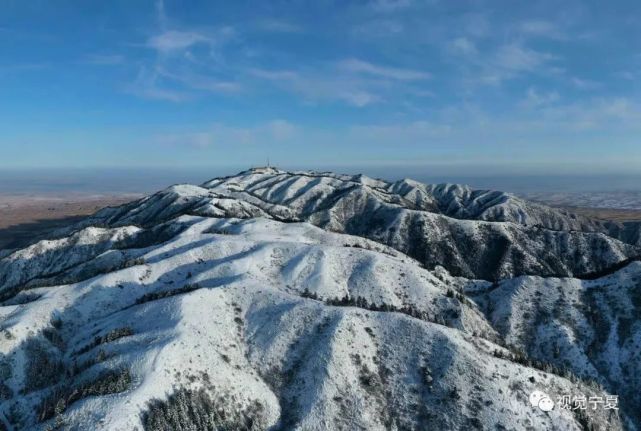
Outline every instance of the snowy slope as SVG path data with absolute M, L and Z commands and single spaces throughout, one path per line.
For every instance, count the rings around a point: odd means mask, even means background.
M 492 280 L 521 275 L 566 276 L 582 276 L 607 270 L 626 260 L 641 255 L 639 247 L 608 236 L 607 229 L 599 223 L 540 205 L 526 202 L 507 193 L 475 191 L 463 186 L 448 185 L 428 186 L 408 180 L 390 183 L 361 176 L 347 176 L 328 173 L 298 172 L 291 173 L 270 168 L 248 170 L 235 176 L 212 180 L 200 186 L 175 186 L 144 199 L 121 207 L 104 210 L 88 221 L 86 225 L 123 226 L 150 226 L 183 214 L 206 216 L 246 218 L 262 216 L 282 221 L 306 221 L 328 230 L 362 236 L 390 246 L 418 260 L 429 269 L 442 266 L 457 275 Z
M 120 249 L 132 263 L 100 274 L 76 273 L 77 281 L 59 285 L 57 273 L 35 287 L 5 287 L 15 294 L 2 305 L 1 367 L 3 374 L 1 417 L 5 429 L 43 429 L 48 426 L 74 430 L 195 429 L 208 422 L 236 429 L 467 429 L 481 426 L 511 429 L 580 429 L 581 420 L 606 429 L 621 429 L 618 416 L 595 410 L 580 418 L 570 411 L 557 409 L 547 413 L 531 406 L 527 396 L 537 388 L 554 396 L 569 393 L 604 394 L 597 389 L 495 356 L 494 352 L 503 348 L 490 342 L 496 335 L 474 303 L 454 293 L 443 270 L 439 278 L 397 251 L 361 238 L 326 232 L 307 224 L 287 224 L 261 218 L 246 220 L 184 216 L 174 221 L 176 235 L 165 242 L 139 247 L 133 241 Z M 65 256 L 76 262 L 83 255 L 85 266 L 110 252 L 96 253 L 108 238 L 139 237 L 138 227 L 106 231 L 89 228 L 67 242 L 41 243 L 2 260 L 6 272 L 34 267 L 31 279 L 65 265 Z M 57 258 L 44 263 L 38 250 L 48 251 L 63 247 Z
M 618 394 L 630 412 L 636 412 L 636 420 L 641 422 L 641 262 L 635 262 L 611 275 L 594 280 L 587 280 L 526 277 L 503 281 L 494 290 L 474 298 L 486 309 L 491 323 L 502 335 L 507 343 L 525 352 L 531 357 L 571 370 L 576 374 L 595 380 L 614 393 Z
M 391 183 L 366 177 L 307 172 L 292 173 L 265 167 L 195 185 L 178 185 L 126 205 L 106 209 L 42 242 L 0 256 L 0 430 L 189 430 L 212 429 L 282 430 L 567 429 L 640 429 L 641 263 L 631 262 L 639 249 L 608 236 L 599 224 L 498 192 L 475 191 L 461 185 L 424 185 L 408 180 Z M 540 410 L 527 399 L 534 390 L 543 390 L 555 400 L 561 395 L 620 396 L 621 410 Z M 610 274 L 594 280 L 540 276 L 599 272 Z

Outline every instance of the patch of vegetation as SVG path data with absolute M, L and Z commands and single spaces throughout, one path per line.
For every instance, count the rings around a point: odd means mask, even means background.
M 183 388 L 170 395 L 167 400 L 154 400 L 150 402 L 146 410 L 142 415 L 142 421 L 145 431 L 190 431 L 194 430 L 211 431 L 255 431 L 265 429 L 264 416 L 264 406 L 258 401 L 254 401 L 246 408 L 231 404 L 223 396 L 216 400 L 212 399 L 205 389 L 194 390 Z
M 21 305 L 33 302 L 41 298 L 41 295 L 30 292 L 19 292 L 12 297 L 6 300 L 1 304 L 4 306 L 17 305 Z
M 598 390 L 603 390 L 599 384 L 599 383 L 583 376 L 578 376 L 571 371 L 570 368 L 564 367 L 559 367 L 552 364 L 534 359 L 530 357 L 523 352 L 518 350 L 514 350 L 506 352 L 496 349 L 493 352 L 493 356 L 497 358 L 506 360 L 528 367 L 540 370 L 546 373 L 553 374 L 567 379 L 574 383 L 581 382 L 588 386 Z
M 43 329 L 42 333 L 45 338 L 53 345 L 62 351 L 65 350 L 65 343 L 62 337 L 57 329 L 53 327 L 49 327 L 44 329 Z
M 584 410 L 579 408 L 575 404 L 576 409 L 572 409 L 575 419 L 581 428 L 582 431 L 597 431 L 601 428 L 592 423 L 589 417 Z
M 43 340 L 36 338 L 32 338 L 25 341 L 24 349 L 27 362 L 25 366 L 23 393 L 27 393 L 56 384 L 64 374 L 65 368 L 60 353 L 48 348 L 46 344 Z
M 125 327 L 117 328 L 113 330 L 102 336 L 98 336 L 94 338 L 94 340 L 74 353 L 74 355 L 79 355 L 85 353 L 102 344 L 108 343 L 124 337 L 131 336 L 135 333 L 132 328 L 128 326 Z
M 619 317 L 617 328 L 619 344 L 623 345 L 625 341 L 632 335 L 632 328 L 637 321 L 635 318 L 623 317 Z
M 53 389 L 49 395 L 43 398 L 36 411 L 39 422 L 43 422 L 63 413 L 67 408 L 77 401 L 90 396 L 97 396 L 123 392 L 128 389 L 131 382 L 131 376 L 128 369 L 121 369 L 119 370 L 111 370 L 104 372 L 93 380 L 76 386 L 64 385 L 59 386 Z
M 183 287 L 171 290 L 159 292 L 154 292 L 145 294 L 137 299 L 136 298 L 135 304 L 137 305 L 156 300 L 162 299 L 167 297 L 174 296 L 190 292 L 202 288 L 198 283 L 194 284 L 187 284 Z
M 582 298 L 584 305 L 583 313 L 589 324 L 594 329 L 594 337 L 587 349 L 587 355 L 593 359 L 607 341 L 610 335 L 611 329 L 610 323 L 604 316 L 603 310 L 600 309 L 596 296 L 593 290 L 587 290 L 582 294 Z
M 12 398 L 14 394 L 10 387 L 7 386 L 4 382 L 0 382 L 0 402 L 8 400 Z
M 95 365 L 103 362 L 110 358 L 114 354 L 109 354 L 103 350 L 100 350 L 95 356 L 83 362 L 75 362 L 72 366 L 68 371 L 68 375 L 71 377 L 78 375 Z
M 397 312 L 425 321 L 446 326 L 450 326 L 450 321 L 460 318 L 460 311 L 456 309 L 450 309 L 443 312 L 446 315 L 447 319 L 440 316 L 431 316 L 427 311 L 420 310 L 412 305 L 406 305 L 399 307 L 390 304 L 384 303 L 380 305 L 368 302 L 367 299 L 360 296 L 354 298 L 347 295 L 341 298 L 322 299 L 315 293 L 310 291 L 306 288 L 301 295 L 302 297 L 324 302 L 325 304 L 333 306 L 349 306 L 361 308 L 372 311 L 383 312 Z
M 123 269 L 135 266 L 145 265 L 146 263 L 145 259 L 141 257 L 136 258 L 128 260 L 124 262 L 123 263 L 119 268 Z
M 18 402 L 13 402 L 5 411 L 5 416 L 8 422 L 16 428 L 14 429 L 20 429 L 23 427 L 24 415 L 21 407 Z

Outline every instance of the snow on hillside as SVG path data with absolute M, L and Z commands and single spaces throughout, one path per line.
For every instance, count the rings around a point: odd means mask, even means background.
M 599 231 L 599 225 L 497 192 L 480 192 L 458 185 L 427 186 L 408 180 L 390 183 L 365 177 L 262 168 L 210 181 L 200 186 L 179 185 L 117 208 L 108 208 L 45 241 L 1 255 L 0 264 L 0 429 L 145 430 L 243 429 L 252 430 L 595 429 L 638 429 L 641 328 L 639 301 L 641 264 L 629 261 L 638 250 Z M 621 396 L 621 410 L 554 408 L 548 412 L 530 404 L 531 393 L 544 390 L 553 400 L 566 395 Z M 610 272 L 594 281 L 540 276 L 578 272 Z M 483 275 L 485 280 L 461 277 Z
M 325 232 L 308 224 L 287 224 L 259 218 L 245 221 L 184 216 L 175 221 L 184 229 L 167 242 L 125 251 L 136 258 L 135 264 L 68 284 L 37 287 L 16 294 L 23 297 L 2 307 L 1 365 L 4 373 L 2 416 L 6 429 L 36 429 L 50 425 L 73 429 L 169 429 L 160 425 L 178 416 L 181 402 L 201 409 L 189 420 L 228 422 L 231 427 L 319 429 L 461 428 L 487 424 L 510 428 L 577 429 L 577 419 L 570 411 L 558 410 L 546 413 L 529 405 L 528 394 L 538 387 L 552 394 L 595 391 L 566 379 L 495 357 L 492 350 L 501 348 L 488 341 L 495 333 L 473 303 L 452 293 L 448 285 L 400 253 L 362 238 Z M 19 268 L 40 256 L 33 251 L 51 249 L 50 243 L 41 243 L 2 262 Z M 590 411 L 589 421 L 613 429 L 621 427 L 617 418 Z M 106 232 L 94 230 L 80 232 L 85 243 L 103 244 Z M 223 418 L 207 412 L 210 406 L 226 411 Z M 76 249 L 67 255 L 74 259 L 86 249 Z
M 456 275 L 493 280 L 521 275 L 566 276 L 583 276 L 608 270 L 624 261 L 641 256 L 641 248 L 609 236 L 609 230 L 599 223 L 540 205 L 527 202 L 505 193 L 473 191 L 464 186 L 428 186 L 410 181 L 390 183 L 365 177 L 308 172 L 288 172 L 268 168 L 245 171 L 235 176 L 216 179 L 198 186 L 174 186 L 145 199 L 121 207 L 106 209 L 86 221 L 85 225 L 123 226 L 127 225 L 150 226 L 183 214 L 220 217 L 252 218 L 260 216 L 282 221 L 306 221 L 328 230 L 365 237 L 390 246 L 418 260 L 431 270 L 441 265 Z
M 531 357 L 571 370 L 578 375 L 598 381 L 609 390 L 618 394 L 631 412 L 635 412 L 636 420 L 641 422 L 641 308 L 641 262 L 635 262 L 611 275 L 594 280 L 588 280 L 524 277 L 501 282 L 497 288 L 486 294 L 475 299 L 486 308 L 491 325 L 502 334 L 508 344 L 525 352 Z

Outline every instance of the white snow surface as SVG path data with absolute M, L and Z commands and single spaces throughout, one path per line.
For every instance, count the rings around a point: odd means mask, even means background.
M 222 410 L 229 421 L 252 418 L 246 429 L 295 430 L 507 429 L 578 430 L 587 424 L 598 429 L 637 429 L 634 393 L 638 393 L 641 293 L 641 264 L 635 263 L 594 281 L 526 276 L 492 282 L 453 276 L 441 265 L 429 270 L 396 240 L 384 241 L 344 233 L 350 217 L 344 215 L 397 207 L 391 226 L 401 231 L 415 215 L 431 219 L 434 225 L 454 219 L 454 229 L 481 243 L 488 225 L 506 237 L 533 219 L 530 206 L 521 213 L 508 204 L 514 197 L 496 192 L 479 193 L 457 185 L 426 186 L 407 180 L 393 184 L 361 176 L 286 172 L 264 167 L 197 186 L 179 185 L 124 207 L 106 209 L 70 230 L 0 258 L 0 429 L 152 430 L 154 406 L 164 405 L 178 416 L 181 410 L 170 400 L 182 391 L 202 391 L 216 407 L 190 412 L 195 421 Z M 553 397 L 569 394 L 603 396 L 615 389 L 630 396 L 631 403 L 622 407 L 621 415 L 605 410 L 587 410 L 584 416 L 557 407 L 548 413 L 530 405 L 529 394 L 538 389 Z M 512 356 L 516 348 L 539 361 L 570 369 L 584 381 Z M 424 229 L 423 235 L 437 237 L 444 232 Z M 513 220 L 487 220 L 507 215 Z
M 507 193 L 493 191 L 473 190 L 466 186 L 449 184 L 427 185 L 410 180 L 403 180 L 391 183 L 358 175 L 353 176 L 314 172 L 290 172 L 269 168 L 247 170 L 233 176 L 215 179 L 198 186 L 174 186 L 130 205 L 103 210 L 85 221 L 85 226 L 104 225 L 113 227 L 130 225 L 149 226 L 186 214 L 199 216 L 244 218 L 265 217 L 287 222 L 306 221 L 327 230 L 365 237 L 390 246 L 418 260 L 429 269 L 444 266 L 449 272 L 463 277 L 493 280 L 529 274 L 549 276 L 582 276 L 606 270 L 630 258 L 640 256 L 641 250 L 628 230 L 526 201 Z

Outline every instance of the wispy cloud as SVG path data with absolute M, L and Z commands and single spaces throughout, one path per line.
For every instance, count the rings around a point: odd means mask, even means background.
M 482 71 L 479 76 L 479 80 L 484 83 L 494 85 L 501 84 L 503 81 L 516 78 L 524 74 L 542 74 L 554 72 L 556 70 L 549 64 L 557 58 L 554 55 L 528 48 L 516 42 L 499 47 L 488 61 L 481 59 L 481 67 Z
M 492 34 L 492 31 L 497 31 L 490 22 L 487 13 L 481 13 L 477 12 L 475 13 L 468 13 L 462 17 L 462 28 L 466 36 L 477 39 L 484 38 Z
M 125 61 L 125 56 L 118 54 L 91 54 L 86 57 L 84 61 L 87 63 L 95 65 L 106 65 L 106 66 L 123 64 Z
M 530 87 L 527 91 L 525 99 L 521 103 L 522 106 L 528 108 L 535 108 L 552 104 L 560 99 L 560 97 L 558 93 L 554 91 L 544 92 L 539 91 L 534 88 Z
M 368 62 L 353 58 L 343 60 L 338 63 L 338 67 L 343 70 L 354 73 L 361 73 L 383 78 L 387 78 L 395 80 L 407 81 L 428 79 L 432 76 L 426 72 L 409 69 L 391 67 L 376 65 Z
M 230 26 L 222 26 L 207 28 L 190 28 L 173 24 L 166 12 L 164 2 L 161 0 L 156 3 L 156 18 L 159 29 L 156 33 L 149 36 L 143 46 L 153 51 L 155 55 L 145 59 L 139 67 L 138 74 L 134 81 L 124 87 L 127 92 L 142 98 L 176 102 L 183 102 L 195 99 L 207 93 L 226 94 L 238 93 L 243 86 L 237 81 L 224 78 L 218 71 L 224 61 L 223 51 L 226 46 L 236 35 L 236 30 Z M 108 62 L 109 58 L 94 57 L 95 62 Z
M 158 145 L 167 146 L 189 148 L 200 150 L 213 147 L 222 148 L 237 145 L 257 145 L 288 141 L 296 137 L 299 131 L 298 127 L 289 121 L 282 119 L 275 119 L 267 122 L 249 127 L 235 127 L 220 123 L 214 124 L 204 130 L 179 133 L 169 133 L 154 137 L 150 139 Z
M 275 81 L 297 81 L 301 79 L 298 73 L 294 71 L 290 70 L 272 70 L 260 69 L 254 68 L 249 70 L 249 73 L 257 77 Z
M 267 32 L 280 33 L 300 33 L 304 32 L 303 27 L 293 23 L 287 21 L 276 19 L 267 19 L 261 20 L 258 24 L 258 28 L 262 30 Z
M 552 22 L 543 20 L 530 20 L 519 23 L 516 28 L 518 32 L 523 35 L 532 37 L 543 38 L 558 40 L 563 40 L 568 39 L 568 35 L 564 32 L 560 26 Z
M 586 101 L 580 101 L 548 108 L 542 111 L 543 116 L 547 122 L 552 122 L 577 130 L 601 129 L 616 124 L 618 128 L 641 130 L 641 105 L 627 98 L 619 97 L 614 98 L 600 98 L 590 99 Z
M 469 38 L 463 37 L 458 37 L 448 43 L 448 48 L 453 54 L 462 56 L 470 58 L 478 55 L 478 51 L 474 43 Z
M 279 140 L 286 140 L 292 138 L 297 135 L 299 131 L 299 127 L 286 120 L 280 119 L 270 121 L 266 126 L 269 133 L 274 139 Z
M 601 85 L 599 82 L 592 80 L 575 77 L 572 77 L 570 80 L 573 86 L 581 90 L 592 90 L 597 88 Z
M 193 96 L 187 92 L 168 88 L 162 85 L 162 73 L 156 68 L 150 70 L 144 67 L 140 69 L 134 82 L 125 86 L 124 90 L 128 93 L 144 99 L 167 101 L 177 103 L 184 102 L 193 98 Z
M 253 69 L 248 72 L 254 76 L 271 82 L 278 87 L 300 96 L 308 103 L 316 103 L 324 101 L 339 101 L 352 106 L 361 108 L 382 101 L 383 97 L 379 93 L 381 83 L 345 74 L 338 74 L 334 71 L 320 70 L 311 71 L 273 70 Z
M 553 55 L 527 48 L 517 43 L 511 43 L 500 48 L 496 54 L 494 64 L 498 67 L 507 71 L 524 72 L 530 72 L 540 70 L 541 66 L 554 59 Z
M 241 83 L 234 81 L 219 79 L 211 76 L 198 73 L 189 70 L 185 71 L 172 72 L 164 69 L 159 69 L 158 72 L 159 75 L 172 81 L 194 90 L 201 90 L 213 93 L 227 93 L 231 94 L 240 92 L 243 88 Z
M 350 127 L 348 131 L 349 137 L 359 142 L 382 143 L 390 143 L 402 141 L 411 144 L 415 144 L 425 142 L 432 139 L 446 136 L 452 132 L 452 126 L 446 123 L 437 123 L 424 120 L 416 120 L 418 121 L 381 125 L 355 125 Z
M 351 34 L 362 39 L 367 40 L 392 37 L 400 35 L 404 32 L 405 26 L 403 22 L 395 19 L 374 19 L 354 26 L 351 31 Z
M 212 39 L 201 34 L 193 32 L 189 32 L 170 30 L 153 36 L 148 39 L 147 44 L 150 48 L 154 49 L 161 53 L 170 53 L 183 50 L 197 44 L 209 44 L 214 43 Z

